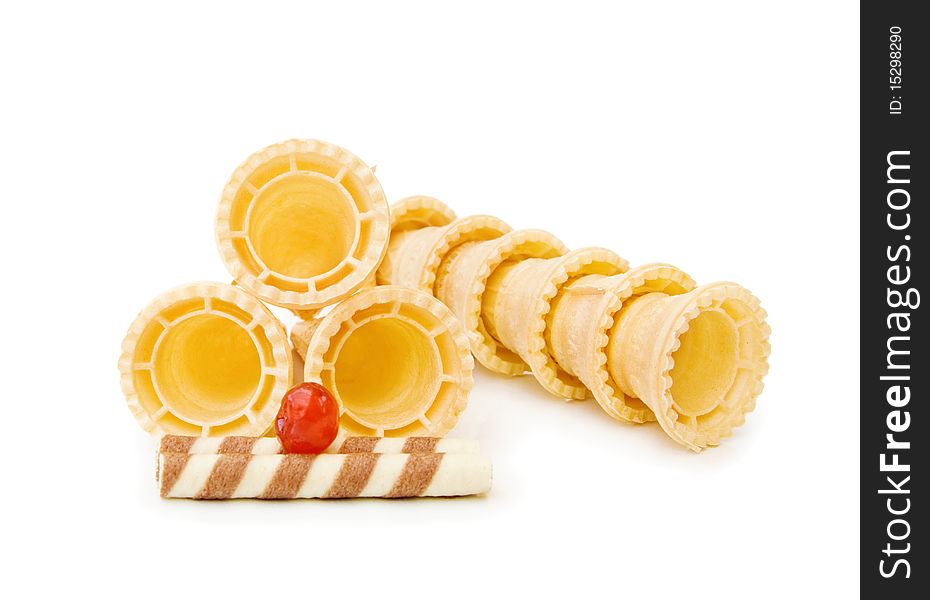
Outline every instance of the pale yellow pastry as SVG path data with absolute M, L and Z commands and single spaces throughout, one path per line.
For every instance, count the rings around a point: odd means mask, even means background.
M 395 236 L 401 232 L 419 229 L 426 227 L 439 227 L 447 225 L 457 218 L 453 210 L 439 200 L 428 196 L 412 196 L 393 203 L 390 208 L 391 218 L 391 235 Z
M 462 323 L 469 337 L 472 351 L 479 362 L 491 370 L 508 375 L 522 374 L 528 367 L 519 354 L 499 341 L 489 329 L 488 322 L 482 312 L 482 299 L 488 282 L 495 269 L 508 262 L 515 262 L 530 258 L 553 258 L 563 255 L 567 250 L 561 242 L 549 233 L 539 230 L 522 230 L 511 232 L 492 240 L 481 242 L 469 242 L 458 246 L 446 255 L 440 268 L 435 288 L 436 297 L 450 307 Z
M 489 278 L 481 299 L 482 320 L 489 334 L 502 345 L 517 354 L 529 367 L 541 385 L 553 394 L 574 399 L 584 399 L 588 393 L 583 382 L 559 366 L 547 342 L 547 320 L 550 316 L 553 302 L 559 299 L 566 284 L 586 275 L 603 278 L 626 271 L 627 262 L 609 250 L 598 248 L 582 248 L 555 258 L 530 258 L 506 261 L 495 269 Z M 576 337 L 562 339 L 570 352 L 582 340 Z
M 569 253 L 557 239 L 543 231 L 491 231 L 485 240 L 451 234 L 461 227 L 476 231 L 492 217 L 451 220 L 453 214 L 434 199 L 418 198 L 402 211 L 421 216 L 404 221 L 378 274 L 379 281 L 409 285 L 428 290 L 450 307 L 465 327 L 474 356 L 489 369 L 514 376 L 530 369 L 545 389 L 564 398 L 581 399 L 592 395 L 606 412 L 618 420 L 637 423 L 657 420 L 674 440 L 694 450 L 715 445 L 745 418 L 760 391 L 767 366 L 769 328 L 757 299 L 736 284 L 716 284 L 695 290 L 691 277 L 671 265 L 653 264 L 626 271 L 627 263 L 606 249 L 587 248 Z
M 607 352 L 609 373 L 622 392 L 642 400 L 653 412 L 662 428 L 676 441 L 694 450 L 716 445 L 737 426 L 741 425 L 763 387 L 762 379 L 768 370 L 769 328 L 765 321 L 766 314 L 753 294 L 736 284 L 727 282 L 704 285 L 684 294 L 674 295 L 658 292 L 641 295 L 621 309 L 610 332 Z
M 546 331 L 547 350 L 561 371 L 581 382 L 608 414 L 617 419 L 637 423 L 656 420 L 650 408 L 636 397 L 625 394 L 614 380 L 608 364 L 607 349 L 610 331 L 619 312 L 636 298 L 646 293 L 661 292 L 672 296 L 692 290 L 695 284 L 689 276 L 671 265 L 653 264 L 641 266 L 615 276 L 589 275 L 577 278 L 561 288 L 547 316 Z
M 498 238 L 511 230 L 508 225 L 493 217 L 478 215 L 455 220 L 444 226 L 433 226 L 402 230 L 392 234 L 387 255 L 378 273 L 378 278 L 381 283 L 409 287 L 433 293 L 438 272 L 445 257 L 457 247 L 470 242 L 489 240 Z
M 449 309 L 425 292 L 394 286 L 379 286 L 359 292 L 333 307 L 331 311 L 319 319 L 296 324 L 290 335 L 295 347 L 305 361 L 304 380 L 320 383 L 329 389 L 341 406 L 341 425 L 349 434 L 394 437 L 423 435 L 442 436 L 454 426 L 467 403 L 467 397 L 472 385 L 473 362 L 464 331 Z
M 434 240 L 437 231 L 456 220 L 456 214 L 446 205 L 437 199 L 427 196 L 412 196 L 391 204 L 391 229 L 389 247 L 384 259 L 376 274 L 377 283 L 383 285 L 406 285 L 410 287 L 419 287 L 420 276 L 418 272 L 412 283 L 400 281 L 399 265 L 418 259 L 408 258 L 411 254 L 428 250 L 423 243 L 416 240 L 425 234 Z M 426 232 L 412 236 L 407 235 L 425 228 Z
M 292 383 L 293 360 L 285 329 L 256 297 L 237 287 L 221 283 L 202 282 L 181 286 L 159 296 L 144 309 L 131 325 L 123 342 L 119 365 L 122 389 L 130 409 L 142 427 L 153 434 L 210 435 L 261 435 L 271 426 L 282 397 Z
M 386 251 L 390 227 L 389 209 L 382 188 L 369 167 L 348 151 L 332 144 L 313 140 L 290 140 L 266 148 L 252 155 L 233 174 L 222 194 L 216 217 L 216 238 L 222 258 L 237 283 L 269 303 L 297 310 L 315 309 L 343 299 L 370 282 Z

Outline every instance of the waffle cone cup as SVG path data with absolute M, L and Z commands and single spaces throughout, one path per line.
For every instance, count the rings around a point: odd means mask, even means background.
M 159 296 L 140 312 L 124 338 L 119 364 L 121 386 L 131 411 L 144 430 L 157 435 L 172 434 L 200 436 L 261 435 L 271 426 L 282 397 L 293 381 L 293 358 L 283 326 L 258 299 L 240 288 L 222 283 L 202 282 L 178 287 Z
M 665 432 L 676 441 L 696 451 L 717 444 L 745 420 L 745 415 L 754 408 L 756 398 L 763 388 L 762 379 L 768 370 L 769 328 L 765 320 L 766 314 L 753 294 L 736 284 L 723 282 L 705 285 L 683 294 L 676 295 L 654 292 L 639 296 L 620 311 L 610 332 L 607 348 L 608 370 L 613 380 L 624 393 L 642 400 L 652 411 Z
M 510 227 L 497 218 L 478 215 L 455 220 L 443 227 L 424 227 L 417 229 L 411 229 L 392 234 L 387 256 L 379 272 L 380 281 L 387 284 L 404 286 L 432 293 L 442 261 L 456 247 L 465 243 L 495 239 L 510 231 Z
M 644 293 L 661 292 L 671 295 L 683 293 L 693 289 L 695 282 L 686 274 L 670 265 L 654 264 L 641 266 L 616 276 L 588 275 L 577 278 L 562 288 L 557 298 L 553 301 L 547 324 L 547 339 L 549 351 L 562 371 L 577 378 L 590 392 L 602 408 L 611 416 L 622 421 L 641 423 L 656 420 L 650 408 L 640 400 L 620 389 L 607 367 L 608 360 L 606 351 L 611 328 L 617 315 L 623 306 Z
M 343 299 L 371 281 L 386 252 L 390 227 L 389 209 L 382 188 L 369 167 L 351 153 L 335 145 L 313 140 L 290 140 L 266 148 L 252 155 L 233 174 L 222 194 L 216 217 L 216 237 L 222 259 L 238 284 L 270 304 L 303 311 L 315 309 Z
M 391 235 L 393 236 L 403 231 L 417 230 L 426 227 L 439 227 L 447 225 L 456 219 L 456 215 L 452 209 L 437 199 L 427 196 L 412 196 L 393 203 L 390 208 L 391 224 Z
M 305 361 L 304 380 L 322 383 L 341 405 L 341 428 L 354 435 L 397 437 L 422 435 L 441 436 L 453 428 L 465 407 L 472 384 L 473 363 L 464 331 L 449 309 L 425 292 L 394 286 L 379 286 L 361 291 L 338 304 L 324 317 L 295 325 L 291 334 L 292 343 Z
M 530 258 L 516 262 L 507 262 L 496 268 L 490 277 L 482 297 L 482 316 L 489 333 L 504 346 L 518 355 L 527 365 L 541 385 L 549 392 L 567 399 L 584 399 L 589 393 L 583 382 L 560 367 L 551 350 L 548 341 L 548 320 L 553 302 L 559 296 L 564 284 L 586 275 L 608 276 L 621 273 L 627 269 L 627 262 L 609 250 L 598 248 L 582 248 L 554 258 Z M 578 340 L 568 336 L 565 341 L 574 345 Z
M 520 355 L 502 343 L 492 335 L 482 314 L 482 300 L 488 281 L 496 268 L 509 261 L 517 262 L 530 258 L 553 258 L 565 254 L 567 250 L 562 242 L 549 233 L 541 230 L 521 230 L 511 232 L 492 240 L 481 242 L 470 242 L 458 246 L 448 254 L 440 267 L 435 289 L 436 297 L 448 306 L 462 323 L 468 336 L 473 354 L 480 363 L 490 370 L 507 375 L 520 375 L 529 368 Z

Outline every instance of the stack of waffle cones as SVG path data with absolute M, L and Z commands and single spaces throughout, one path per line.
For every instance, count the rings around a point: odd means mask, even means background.
M 324 142 L 293 139 L 258 151 L 237 168 L 223 191 L 216 216 L 216 236 L 220 253 L 234 280 L 232 284 L 204 283 L 185 286 L 161 295 L 140 313 L 124 339 L 120 365 L 123 389 L 131 410 L 143 428 L 157 435 L 258 436 L 269 433 L 285 390 L 302 380 L 322 383 L 340 404 L 342 429 L 358 435 L 385 436 L 444 435 L 457 423 L 472 385 L 473 362 L 463 330 L 449 309 L 427 293 L 394 286 L 375 286 L 375 272 L 387 252 L 390 227 L 427 226 L 437 222 L 432 206 L 423 219 L 414 210 L 391 219 L 387 201 L 372 169 L 346 150 Z M 291 331 L 304 368 L 289 343 L 284 326 L 264 304 L 287 308 L 303 319 Z
M 120 364 L 123 388 L 133 413 L 147 431 L 188 435 L 261 435 L 268 431 L 283 391 L 301 379 L 323 383 L 340 403 L 343 428 L 348 434 L 379 437 L 442 436 L 455 426 L 472 384 L 473 357 L 490 370 L 510 376 L 530 372 L 549 393 L 574 401 L 592 397 L 612 418 L 633 423 L 656 421 L 674 441 L 695 450 L 718 444 L 752 409 L 767 369 L 769 330 L 757 299 L 735 283 L 714 283 L 698 287 L 688 275 L 671 265 L 651 264 L 633 268 L 615 253 L 598 247 L 570 251 L 552 234 L 539 230 L 516 230 L 491 215 L 460 218 L 440 201 L 423 196 L 404 199 L 390 208 L 372 169 L 346 150 L 323 142 L 292 140 L 257 152 L 236 170 L 222 193 L 215 232 L 221 256 L 234 278 L 233 284 L 205 283 L 181 287 L 157 298 L 136 318 L 124 342 Z M 300 318 L 288 340 L 283 327 L 262 303 L 288 308 Z

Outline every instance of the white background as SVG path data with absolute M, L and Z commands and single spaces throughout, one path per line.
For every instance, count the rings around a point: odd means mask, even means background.
M 742 2 L 491 4 L 296 3 L 204 6 L 70 4 L 0 8 L 0 156 L 2 207 L 3 535 L 3 597 L 83 590 L 121 597 L 376 597 L 499 597 L 502 593 L 641 598 L 714 598 L 853 595 L 858 585 L 858 10 L 848 2 L 782 2 L 775 9 Z M 116 366 L 121 338 L 137 311 L 162 290 L 195 279 L 229 280 L 214 245 L 213 218 L 220 191 L 234 168 L 255 149 L 292 137 L 320 138 L 344 146 L 372 165 L 391 201 L 416 193 L 437 196 L 461 214 L 491 213 L 515 226 L 550 229 L 571 247 L 606 245 L 635 264 L 666 260 L 704 282 L 729 278 L 761 297 L 773 327 L 771 372 L 755 413 L 721 447 L 696 455 L 669 441 L 658 427 L 624 427 L 591 403 L 570 405 L 548 396 L 529 378 L 508 380 L 479 369 L 470 404 L 453 435 L 479 438 L 495 463 L 495 481 L 489 497 L 454 501 L 241 502 L 205 503 L 160 500 L 153 480 L 154 446 L 124 406 Z

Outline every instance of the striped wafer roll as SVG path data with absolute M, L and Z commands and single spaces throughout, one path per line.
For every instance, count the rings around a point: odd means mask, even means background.
M 328 454 L 349 454 L 366 452 L 380 454 L 445 453 L 478 453 L 479 447 L 477 440 L 429 437 L 386 438 L 379 437 L 347 436 L 341 433 L 324 452 Z M 160 440 L 159 453 L 200 454 L 239 454 L 268 455 L 283 454 L 282 446 L 277 438 L 267 437 L 230 436 L 226 437 L 199 437 L 167 435 Z
M 429 453 L 407 454 L 379 454 L 369 453 L 308 455 L 300 454 L 255 455 L 251 454 L 201 454 L 159 453 L 158 480 L 161 497 L 213 500 L 240 498 L 275 499 L 308 498 L 390 498 L 462 496 L 486 493 L 491 487 L 491 464 L 488 457 L 477 454 L 451 454 Z

